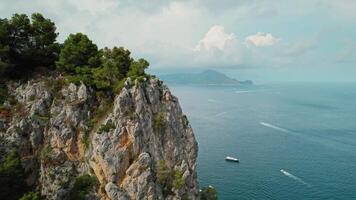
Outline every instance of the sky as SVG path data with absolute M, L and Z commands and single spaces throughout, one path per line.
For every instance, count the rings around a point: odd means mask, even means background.
M 59 35 L 58 41 L 63 42 L 70 33 L 84 32 L 100 47 L 122 46 L 130 50 L 135 58 L 144 58 L 150 62 L 150 73 L 161 74 L 180 72 L 197 72 L 207 69 L 217 70 L 239 79 L 250 79 L 258 81 L 356 81 L 356 0 L 297 0 L 293 1 L 277 0 L 136 0 L 0 0 L 0 18 L 8 18 L 15 13 L 23 13 L 30 14 L 34 12 L 38 12 L 55 21 Z

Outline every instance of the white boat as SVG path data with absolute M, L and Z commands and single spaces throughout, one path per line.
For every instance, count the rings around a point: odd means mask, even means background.
M 240 161 L 238 159 L 233 157 L 228 156 L 224 159 L 227 161 L 238 162 Z

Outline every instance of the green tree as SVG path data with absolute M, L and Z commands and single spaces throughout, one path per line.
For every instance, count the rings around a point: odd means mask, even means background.
M 28 65 L 27 61 L 30 60 L 31 56 L 31 50 L 30 52 L 31 47 L 30 36 L 31 27 L 30 20 L 27 15 L 23 14 L 14 14 L 10 20 L 9 21 L 8 40 L 9 38 L 9 54 L 12 65 L 13 63 L 19 72 L 22 69 L 28 70 L 25 66 L 29 66 Z
M 7 19 L 0 19 L 0 77 L 2 77 L 9 68 L 13 66 L 10 61 L 10 55 L 9 36 L 9 23 Z
M 130 56 L 130 51 L 121 47 L 115 47 L 112 49 L 106 48 L 103 49 L 103 51 L 102 62 L 105 67 L 106 64 L 111 66 L 113 68 L 117 68 L 119 72 L 119 79 L 125 78 L 130 68 L 130 66 L 133 60 Z
M 11 77 L 15 77 L 21 74 L 28 74 L 22 72 L 29 71 L 38 66 L 47 67 L 54 66 L 54 63 L 58 56 L 59 49 L 59 45 L 56 41 L 57 36 L 55 24 L 38 13 L 34 13 L 30 20 L 26 14 L 14 14 L 10 20 L 4 19 L 0 19 L 0 77 L 6 77 L 5 74 Z
M 141 76 L 145 75 L 145 69 L 147 69 L 149 65 L 149 62 L 142 58 L 137 61 L 133 61 L 131 64 L 130 69 L 127 75 L 127 76 L 136 78 Z
M 59 59 L 56 63 L 58 69 L 66 72 L 73 73 L 77 67 L 97 67 L 99 63 L 99 57 L 97 45 L 94 44 L 86 35 L 81 33 L 75 34 L 70 34 L 68 38 L 65 41 L 59 55 Z
M 111 61 L 107 61 L 101 67 L 93 69 L 93 73 L 94 83 L 97 89 L 111 89 L 119 80 L 120 76 L 120 72 L 118 67 Z
M 31 51 L 33 61 L 35 66 L 53 66 L 56 59 L 57 59 L 59 51 L 59 45 L 56 41 L 57 36 L 55 23 L 50 20 L 45 18 L 39 13 L 35 13 L 31 15 L 32 22 L 31 27 L 32 29 L 31 33 L 32 41 L 32 53 Z

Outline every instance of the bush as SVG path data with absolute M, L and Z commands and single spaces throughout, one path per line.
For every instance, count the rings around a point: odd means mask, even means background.
M 185 183 L 185 182 L 182 171 L 180 170 L 175 170 L 174 177 L 174 179 L 173 184 L 174 188 L 179 190 Z
M 0 105 L 2 105 L 4 103 L 8 96 L 8 90 L 5 84 L 0 82 Z
M 40 192 L 32 192 L 32 191 L 27 193 L 18 200 L 40 200 L 42 199 L 40 194 L 38 193 Z
M 25 182 L 25 175 L 24 170 L 21 164 L 21 158 L 17 151 L 18 150 L 12 150 L 11 152 L 7 154 L 7 155 L 0 165 L 0 181 L 1 185 L 0 190 L 0 199 L 5 200 L 9 200 L 18 199 L 29 189 Z
M 102 124 L 99 129 L 97 133 L 100 134 L 104 132 L 109 132 L 110 130 L 115 128 L 115 125 L 111 122 L 110 121 L 105 124 Z
M 55 79 L 49 78 L 45 81 L 45 85 L 53 96 L 53 98 L 57 99 L 61 98 L 61 90 L 63 87 L 65 83 L 63 79 Z
M 89 130 L 85 129 L 84 131 L 83 129 L 83 134 L 81 142 L 82 142 L 82 144 L 86 147 L 84 148 L 88 148 L 90 144 L 89 138 L 90 140 L 89 135 Z
M 129 117 L 129 119 L 132 119 L 130 120 L 134 119 L 136 114 L 134 108 L 130 107 L 125 107 L 124 110 L 123 115 Z
M 172 194 L 172 186 L 173 176 L 172 171 L 166 164 L 164 160 L 160 160 L 156 166 L 157 170 L 156 174 L 158 183 L 162 186 L 163 194 L 166 195 Z
M 37 113 L 36 113 L 32 115 L 32 119 L 36 120 L 37 121 L 42 125 L 44 125 L 50 120 L 50 116 L 48 115 L 41 115 Z
M 163 112 L 160 112 L 154 116 L 153 123 L 153 130 L 156 132 L 160 132 L 166 127 L 166 123 L 165 116 Z
M 51 158 L 53 154 L 53 150 L 51 146 L 47 146 L 43 148 L 40 152 L 39 156 L 40 160 L 46 161 L 50 159 Z
M 126 79 L 123 79 L 119 81 L 115 84 L 114 88 L 114 92 L 118 94 L 119 94 L 124 87 Z
M 137 61 L 133 61 L 130 66 L 130 70 L 128 72 L 127 76 L 132 78 L 133 80 L 138 77 L 141 77 L 145 75 L 145 69 L 147 69 L 149 65 L 148 61 L 145 61 L 147 60 L 141 58 Z
M 96 177 L 92 176 L 88 175 L 83 175 L 76 178 L 74 185 L 70 192 L 70 200 L 84 200 L 86 195 L 90 192 L 97 183 L 97 181 Z
M 200 200 L 216 200 L 218 199 L 217 192 L 215 188 L 211 186 L 207 186 L 209 187 L 204 187 L 200 190 L 199 194 L 200 198 Z
M 182 120 L 184 128 L 185 128 L 189 125 L 189 121 L 186 115 L 183 115 L 182 118 Z

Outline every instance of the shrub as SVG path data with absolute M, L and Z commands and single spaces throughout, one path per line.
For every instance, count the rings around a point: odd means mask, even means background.
M 40 192 L 31 192 L 33 191 L 29 192 L 25 194 L 24 193 L 24 197 L 23 195 L 19 200 L 40 200 L 42 199 L 40 194 L 38 193 Z
M 0 82 L 0 105 L 2 105 L 4 103 L 8 96 L 8 90 L 5 84 L 4 84 Z
M 37 113 L 36 113 L 32 115 L 32 119 L 33 119 L 41 123 L 42 125 L 48 122 L 50 118 L 49 115 L 41 115 Z
M 36 95 L 31 95 L 29 98 L 30 101 L 34 101 L 36 99 Z
M 66 82 L 62 79 L 55 79 L 49 78 L 45 81 L 45 85 L 53 96 L 53 98 L 58 99 L 61 97 L 61 92 L 60 92 L 63 87 L 65 83 Z
M 0 164 L 0 181 L 1 185 L 0 190 L 0 199 L 4 200 L 8 200 L 19 199 L 28 189 L 28 187 L 25 182 L 25 175 L 24 170 L 21 164 L 21 158 L 17 150 L 12 150 L 12 151 L 8 153 L 4 160 Z
M 114 88 L 114 92 L 118 94 L 119 94 L 124 87 L 126 79 L 123 79 L 119 81 L 115 84 Z
M 84 144 L 85 148 L 88 148 L 90 144 L 89 137 L 89 130 L 85 129 L 83 131 L 82 141 L 81 139 L 82 144 Z
M 158 183 L 162 186 L 163 194 L 166 195 L 171 194 L 172 192 L 172 170 L 167 166 L 165 161 L 164 160 L 160 160 L 156 166 L 157 170 L 156 174 Z
M 199 195 L 201 200 L 216 200 L 218 199 L 217 192 L 215 188 L 211 186 L 207 186 L 209 187 L 204 187 L 200 190 Z
M 185 128 L 189 125 L 189 121 L 186 115 L 183 115 L 182 118 L 182 120 L 184 128 Z
M 115 125 L 110 121 L 109 120 L 106 124 L 102 124 L 99 129 L 97 133 L 100 134 L 104 132 L 109 132 L 110 130 L 115 128 Z
M 130 66 L 130 70 L 129 70 L 127 75 L 133 79 L 133 80 L 138 77 L 144 77 L 145 73 L 145 69 L 147 69 L 149 65 L 148 61 L 145 61 L 147 60 L 141 58 L 137 61 L 133 61 Z
M 175 170 L 174 177 L 173 185 L 175 189 L 179 189 L 178 190 L 183 186 L 185 182 L 182 171 L 180 170 Z
M 40 159 L 45 161 L 49 160 L 52 156 L 53 152 L 53 150 L 51 146 L 47 146 L 43 148 L 40 152 L 39 157 Z
M 96 177 L 85 174 L 87 175 L 84 175 L 77 177 L 73 186 L 73 187 L 70 192 L 70 200 L 84 200 L 86 195 L 88 194 L 93 187 L 97 184 L 97 181 Z
M 130 107 L 125 107 L 124 110 L 123 114 L 125 115 L 123 116 L 127 116 L 131 119 L 134 119 L 135 117 L 135 112 L 134 108 Z
M 160 132 L 166 127 L 166 123 L 165 116 L 163 112 L 161 112 L 157 113 L 154 117 L 153 122 L 153 130 L 156 132 Z

